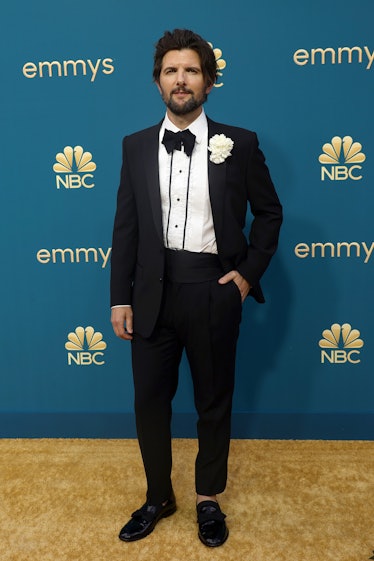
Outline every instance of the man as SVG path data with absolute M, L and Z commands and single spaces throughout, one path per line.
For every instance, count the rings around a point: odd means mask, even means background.
M 197 502 L 198 536 L 205 545 L 216 548 L 226 542 L 228 531 L 216 497 L 226 486 L 236 345 L 243 303 L 249 293 L 259 302 L 264 301 L 259 281 L 276 249 L 281 221 L 281 207 L 254 133 L 246 130 L 216 123 L 207 118 L 202 106 L 214 85 L 217 67 L 213 50 L 205 40 L 190 30 L 177 30 L 165 33 L 156 46 L 153 77 L 167 108 L 164 120 L 157 125 L 125 138 L 123 144 L 123 161 L 113 236 L 111 290 L 112 324 L 117 337 L 131 341 L 137 432 L 148 485 L 146 502 L 121 530 L 119 538 L 127 542 L 140 539 L 151 533 L 159 520 L 174 513 L 176 504 L 171 482 L 171 403 L 177 388 L 178 368 L 184 348 L 191 368 L 198 421 L 199 450 L 195 466 Z M 243 234 L 248 202 L 253 216 L 249 240 Z

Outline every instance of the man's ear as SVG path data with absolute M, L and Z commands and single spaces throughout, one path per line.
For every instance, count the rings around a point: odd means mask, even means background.
M 160 86 L 159 81 L 155 81 L 155 83 L 157 87 L 160 94 L 162 95 L 162 91 Z
M 213 83 L 209 81 L 208 82 L 206 88 L 206 94 L 208 95 L 210 93 L 214 86 L 214 83 Z

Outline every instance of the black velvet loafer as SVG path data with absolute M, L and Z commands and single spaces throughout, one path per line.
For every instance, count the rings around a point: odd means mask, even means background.
M 198 536 L 203 544 L 210 547 L 217 547 L 222 545 L 227 540 L 229 533 L 225 523 L 226 515 L 221 511 L 218 502 L 208 500 L 200 502 L 197 506 L 197 520 L 199 528 Z
M 165 518 L 176 512 L 176 502 L 174 494 L 172 495 L 165 505 L 161 504 L 157 505 L 150 505 L 146 503 L 138 510 L 133 513 L 131 518 L 121 530 L 119 534 L 119 539 L 126 542 L 129 542 L 142 539 L 151 533 L 160 519 Z

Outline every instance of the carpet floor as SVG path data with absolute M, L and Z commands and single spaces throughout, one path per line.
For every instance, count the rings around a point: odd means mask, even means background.
M 221 509 L 226 513 L 230 535 L 228 541 L 220 548 L 207 548 L 198 541 L 194 501 L 194 460 L 196 453 L 196 440 L 176 439 L 173 443 L 174 457 L 173 478 L 178 507 L 176 514 L 159 522 L 153 533 L 144 540 L 125 544 L 117 538 L 118 532 L 133 510 L 141 506 L 144 499 L 144 477 L 136 440 L 42 439 L 0 439 L 0 560 L 5 561 L 275 561 L 363 561 L 374 558 L 374 442 L 317 441 L 234 440 L 231 447 L 228 488 L 220 498 Z

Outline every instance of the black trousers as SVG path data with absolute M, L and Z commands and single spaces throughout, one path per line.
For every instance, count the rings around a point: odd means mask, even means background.
M 146 339 L 135 333 L 132 342 L 132 352 L 137 432 L 147 480 L 147 500 L 152 504 L 157 504 L 169 498 L 172 492 L 171 473 L 172 466 L 171 431 L 172 400 L 176 392 L 178 381 L 178 370 L 183 350 L 185 348 L 191 371 L 194 390 L 194 399 L 198 417 L 197 429 L 199 449 L 195 465 L 196 493 L 211 496 L 225 490 L 230 437 L 232 398 L 234 386 L 235 356 L 242 307 L 240 293 L 234 281 L 222 286 L 217 281 L 223 273 L 218 264 L 213 268 L 209 255 L 208 267 L 195 266 L 191 277 L 190 268 L 184 269 L 184 263 L 170 266 L 160 316 L 152 336 Z M 177 280 L 189 278 L 187 283 Z

